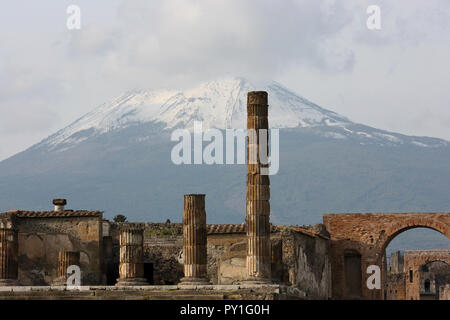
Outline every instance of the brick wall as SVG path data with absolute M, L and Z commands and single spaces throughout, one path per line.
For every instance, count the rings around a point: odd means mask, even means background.
M 50 285 L 52 281 L 57 277 L 58 253 L 61 250 L 74 251 L 80 251 L 80 266 L 82 274 L 82 284 L 91 285 L 103 283 L 102 266 L 102 229 L 101 216 L 86 216 L 84 217 L 56 217 L 28 218 L 24 217 L 17 219 L 19 250 L 19 282 L 23 285 Z
M 381 289 L 369 290 L 366 285 L 368 276 L 366 272 L 369 265 L 378 265 L 382 271 L 382 281 L 384 281 L 386 272 L 385 261 L 385 250 L 390 241 L 397 235 L 406 230 L 416 227 L 424 227 L 431 228 L 440 232 L 450 238 L 450 213 L 363 213 L 358 214 L 324 214 L 323 221 L 331 237 L 331 253 L 332 277 L 333 297 L 337 299 L 349 298 L 348 289 L 348 277 L 346 284 L 345 271 L 345 260 L 346 252 L 357 252 L 361 258 L 361 291 L 360 298 L 367 299 L 383 299 L 383 293 Z
M 405 300 L 406 292 L 406 287 L 405 289 L 406 281 L 406 277 L 405 273 L 401 272 L 402 273 L 392 273 L 387 275 L 386 280 L 385 288 L 386 292 L 385 297 L 386 300 Z
M 404 252 L 404 269 L 406 276 L 406 291 L 405 295 L 407 300 L 418 300 L 421 298 L 420 296 L 422 280 L 421 277 L 421 267 L 431 262 L 436 261 L 442 261 L 450 265 L 450 250 L 410 250 Z

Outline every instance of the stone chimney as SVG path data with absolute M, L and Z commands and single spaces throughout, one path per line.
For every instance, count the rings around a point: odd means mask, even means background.
M 66 199 L 53 199 L 53 203 L 55 207 L 54 206 L 54 211 L 58 212 L 59 211 L 64 211 L 64 208 L 67 203 Z

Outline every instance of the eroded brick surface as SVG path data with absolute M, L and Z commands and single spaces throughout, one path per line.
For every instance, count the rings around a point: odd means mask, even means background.
M 385 250 L 390 241 L 400 233 L 409 229 L 419 227 L 424 227 L 433 229 L 445 235 L 450 238 L 450 213 L 367 213 L 363 214 L 324 214 L 323 221 L 331 237 L 331 254 L 332 276 L 333 297 L 338 298 L 349 298 L 349 293 L 346 289 L 348 286 L 345 275 L 345 265 L 346 257 L 360 255 L 361 273 L 362 277 L 360 285 L 361 286 L 360 297 L 366 299 L 379 299 L 383 298 L 383 293 L 381 289 L 369 290 L 365 283 L 368 277 L 366 270 L 371 265 L 378 265 L 382 271 L 382 278 L 384 281 L 386 272 L 385 257 Z

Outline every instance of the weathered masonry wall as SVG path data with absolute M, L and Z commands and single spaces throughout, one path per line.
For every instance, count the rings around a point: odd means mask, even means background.
M 125 225 L 141 226 L 144 230 L 144 272 L 149 284 L 162 285 L 176 285 L 183 276 L 183 262 L 181 254 L 183 245 L 182 223 L 112 223 L 104 221 L 105 229 L 109 229 L 109 233 L 105 232 L 104 237 L 105 242 L 110 242 L 111 248 L 107 247 L 104 255 L 107 275 L 107 284 L 114 285 L 118 276 L 119 254 L 119 240 L 120 228 Z
M 213 230 L 208 236 L 208 258 L 209 262 L 208 271 L 210 275 L 214 277 L 213 283 L 226 285 L 239 283 L 247 279 L 247 268 L 246 264 L 247 256 L 247 238 L 245 232 L 245 225 L 236 225 L 232 228 L 227 227 L 227 225 L 218 225 L 217 230 Z M 271 277 L 274 282 L 281 283 L 283 280 L 283 266 L 281 240 L 281 236 L 278 227 L 272 227 L 270 236 L 271 252 Z M 233 229 L 228 231 L 225 229 Z
M 421 267 L 435 261 L 441 261 L 450 266 L 450 250 L 411 250 L 409 251 L 405 251 L 404 256 L 404 269 L 406 276 L 406 285 L 405 296 L 406 300 L 417 300 L 421 299 L 421 289 L 423 285 L 421 277 Z
M 303 296 L 310 299 L 331 299 L 331 291 L 330 242 L 326 230 L 321 226 L 309 230 L 305 227 L 294 227 L 272 226 L 271 231 L 271 271 L 273 281 L 295 288 L 302 292 Z M 244 223 L 237 225 L 207 225 L 207 272 L 209 280 L 216 285 L 236 285 L 246 278 L 247 272 L 246 265 L 247 243 Z M 144 230 L 144 263 L 151 264 L 153 273 L 151 285 L 170 285 L 177 284 L 183 276 L 183 248 L 182 225 L 178 223 L 143 223 Z M 118 223 L 110 223 L 110 230 L 113 246 L 112 255 L 104 257 L 111 263 L 118 263 Z
M 52 281 L 58 277 L 58 253 L 62 250 L 80 252 L 80 265 L 82 276 L 82 283 L 91 284 L 102 284 L 104 280 L 102 274 L 102 235 L 101 212 L 91 212 L 63 211 L 61 212 L 42 212 L 38 213 L 28 212 L 16 212 L 16 226 L 18 230 L 18 279 L 20 284 L 29 286 L 50 285 Z
M 450 300 L 450 284 L 446 284 L 445 286 L 441 286 L 439 289 L 439 300 Z
M 331 299 L 332 295 L 331 286 L 330 242 L 329 237 L 320 233 L 313 233 L 287 228 L 282 231 L 283 261 L 285 272 L 284 282 L 290 285 L 298 288 L 305 293 L 306 297 L 313 299 Z
M 403 273 L 396 273 L 388 274 L 387 277 L 385 287 L 386 294 L 385 295 L 385 299 L 388 300 L 405 300 L 406 290 L 405 286 L 406 284 L 406 280 L 405 273 L 401 272 Z
M 322 219 L 331 237 L 331 257 L 333 298 L 340 299 L 346 298 L 383 299 L 383 290 L 379 289 L 369 290 L 365 284 L 368 276 L 366 272 L 368 265 L 378 265 L 382 271 L 382 288 L 384 288 L 386 274 L 385 261 L 385 250 L 390 241 L 401 232 L 412 228 L 421 227 L 430 228 L 450 237 L 450 213 L 363 213 L 359 214 L 325 214 Z

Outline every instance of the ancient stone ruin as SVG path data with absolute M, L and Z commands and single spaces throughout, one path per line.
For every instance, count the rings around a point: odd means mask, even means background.
M 181 223 L 144 223 L 114 222 L 104 219 L 102 211 L 69 210 L 65 199 L 54 199 L 54 210 L 41 212 L 18 210 L 0 213 L 0 299 L 203 299 L 344 299 L 449 299 L 448 269 L 443 265 L 428 265 L 437 261 L 449 265 L 448 252 L 436 250 L 425 252 L 410 252 L 395 255 L 388 269 L 385 251 L 390 241 L 401 232 L 416 227 L 430 228 L 450 237 L 450 213 L 395 213 L 323 214 L 323 224 L 312 226 L 278 226 L 270 224 L 270 179 L 266 173 L 268 148 L 268 96 L 265 91 L 248 92 L 246 203 L 245 223 L 237 224 L 207 224 L 206 196 L 202 194 L 185 194 Z M 67 286 L 69 267 L 74 265 L 80 268 L 81 289 L 73 289 Z M 377 266 L 380 270 L 381 288 L 370 288 L 366 285 L 369 275 L 367 271 L 370 266 Z
M 270 283 L 271 274 L 270 221 L 270 186 L 269 175 L 262 175 L 261 168 L 268 168 L 268 164 L 261 161 L 262 153 L 268 156 L 268 97 L 267 92 L 262 91 L 248 92 L 247 113 L 248 117 L 247 126 L 248 131 L 247 150 L 247 183 L 246 206 L 247 246 L 247 277 L 246 281 L 250 283 Z M 265 134 L 260 134 L 265 131 L 267 141 L 259 141 Z
M 209 282 L 207 275 L 207 242 L 206 223 L 205 200 L 205 194 L 189 194 L 184 196 L 183 227 L 183 243 L 184 265 L 184 278 L 181 279 L 180 285 L 208 284 Z

